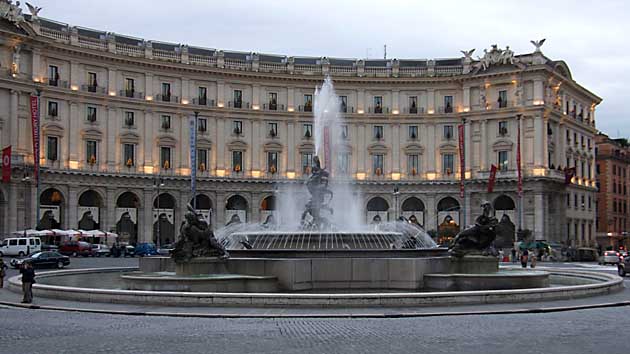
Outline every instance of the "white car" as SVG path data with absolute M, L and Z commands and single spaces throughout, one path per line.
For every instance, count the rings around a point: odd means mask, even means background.
M 99 244 L 92 244 L 92 250 L 94 255 L 98 257 L 104 256 L 108 257 L 111 255 L 111 251 L 109 247 L 107 245 Z
M 615 251 L 605 251 L 603 255 L 600 258 L 599 264 L 605 265 L 606 264 L 618 264 L 619 262 L 619 252 Z
M 14 238 L 8 238 L 3 240 L 0 246 L 0 257 L 7 255 L 23 257 L 26 255 L 33 254 L 41 251 L 41 240 L 36 237 L 18 237 Z

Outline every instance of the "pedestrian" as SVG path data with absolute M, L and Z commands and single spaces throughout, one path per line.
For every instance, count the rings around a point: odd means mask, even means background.
M 3 288 L 4 277 L 6 276 L 6 269 L 8 269 L 7 265 L 5 264 L 3 259 L 0 259 L 0 288 Z
M 536 252 L 532 252 L 531 257 L 531 261 L 530 266 L 531 268 L 535 268 L 536 267 L 537 259 Z
M 35 282 L 35 273 L 33 268 L 31 264 L 25 261 L 20 271 L 22 275 L 22 287 L 24 296 L 23 297 L 22 303 L 31 303 L 33 298 L 32 293 L 32 286 Z
M 529 253 L 527 249 L 525 249 L 522 254 L 520 258 L 521 262 L 522 268 L 526 268 L 527 266 L 528 261 L 528 257 Z
M 516 256 L 517 252 L 515 248 L 514 247 L 511 251 L 512 261 L 512 263 L 516 263 Z
M 28 245 L 27 244 L 26 253 L 27 256 L 30 255 L 30 246 Z

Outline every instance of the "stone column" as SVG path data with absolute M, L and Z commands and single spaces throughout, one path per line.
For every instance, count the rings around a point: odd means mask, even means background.
M 545 205 L 545 196 L 541 193 L 536 193 L 534 196 L 534 214 L 535 212 L 534 219 L 534 235 L 536 240 L 540 240 L 545 239 L 544 235 L 545 217 L 546 212 Z
M 152 233 L 153 219 L 153 190 L 150 188 L 145 188 L 143 191 L 143 207 L 144 205 L 143 213 L 138 213 L 138 242 L 152 242 L 153 237 Z
M 365 104 L 365 93 L 363 89 L 359 89 L 357 92 L 357 112 L 360 110 L 366 111 Z
M 438 223 L 437 222 L 437 208 L 436 199 L 434 194 L 428 194 L 425 199 L 426 200 L 425 211 L 425 217 L 426 215 L 425 224 L 425 230 L 437 230 Z
M 75 87 L 80 87 L 81 83 L 85 80 L 81 80 L 80 75 L 80 71 L 79 63 L 76 61 L 70 61 L 70 87 L 77 86 Z
M 435 112 L 435 90 L 433 89 L 429 89 L 427 92 L 427 112 L 432 113 L 430 112 Z
M 101 213 L 101 216 L 105 215 L 105 220 L 100 221 L 101 229 L 104 231 L 115 230 L 116 226 L 115 214 L 116 204 L 116 189 L 110 187 L 106 189 L 105 203 L 105 213 Z
M 287 163 L 286 164 L 286 172 L 295 172 L 295 153 L 296 149 L 295 138 L 296 135 L 295 130 L 296 125 L 292 122 L 287 122 L 287 145 L 284 152 L 286 156 Z
M 358 132 L 357 136 L 358 140 L 357 152 L 358 158 L 357 162 L 358 162 L 358 172 L 362 173 L 366 171 L 366 154 L 367 154 L 365 142 L 366 142 L 366 133 L 365 124 L 361 123 L 358 126 Z
M 260 110 L 263 107 L 260 107 L 260 86 L 256 84 L 254 85 L 252 85 L 252 107 L 254 106 L 258 106 Z
M 252 145 L 250 150 L 251 156 L 250 160 L 251 162 L 251 170 L 261 171 L 261 165 L 264 165 L 264 161 L 262 164 L 261 161 L 260 155 L 261 149 L 261 125 L 265 123 L 255 120 L 252 123 L 251 135 L 251 139 Z
M 66 215 L 68 216 L 66 226 L 68 228 L 74 229 L 78 228 L 78 206 L 79 190 L 78 186 L 72 185 L 69 187 L 69 191 L 66 205 L 67 209 Z
M 435 123 L 429 123 L 424 125 L 427 131 L 426 137 L 427 137 L 426 153 L 426 158 L 424 159 L 425 165 L 423 169 L 424 171 L 433 173 L 436 172 L 436 151 L 438 151 L 435 132 Z
M 191 98 L 190 89 L 190 83 L 189 79 L 185 78 L 182 78 L 181 83 L 181 98 L 180 102 L 184 102 L 188 101 L 190 105 Z
M 179 144 L 174 148 L 179 150 L 179 161 L 178 165 L 180 170 L 180 175 L 187 175 L 181 170 L 184 169 L 189 168 L 192 174 L 192 169 L 197 167 L 191 165 L 190 146 L 190 128 L 189 121 L 191 118 L 191 116 L 187 115 L 189 113 L 185 113 L 175 116 L 179 119 L 180 125 L 180 131 Z
M 400 106 L 399 92 L 398 90 L 394 90 L 392 94 L 392 112 L 397 111 L 399 112 L 400 110 L 399 106 Z
M 535 133 L 533 144 L 534 142 L 534 167 L 544 167 L 546 158 L 545 150 L 546 132 L 543 128 L 544 122 L 542 114 L 537 114 L 534 119 L 534 135 Z
M 488 147 L 487 121 L 485 119 L 481 121 L 481 141 L 480 145 L 481 149 L 480 154 L 480 161 L 479 165 L 480 167 L 480 171 L 486 171 L 488 166 L 487 159 L 488 159 L 487 155 Z
M 401 171 L 400 160 L 400 149 L 401 151 L 400 145 L 401 139 L 400 128 L 401 128 L 399 123 L 393 123 L 392 126 L 393 133 L 392 146 L 392 157 L 391 172 L 399 173 Z
M 470 100 L 470 87 L 464 87 L 463 90 L 463 100 L 462 105 L 465 112 L 468 110 L 470 110 L 471 105 Z
M 474 162 L 472 159 L 473 154 L 472 153 L 473 146 L 472 135 L 471 123 L 470 119 L 465 120 L 464 133 L 464 141 L 465 143 L 464 148 L 465 168 L 465 172 L 471 172 Z M 483 145 L 486 145 L 486 142 L 484 140 Z
M 217 81 L 217 105 L 221 105 L 221 104 L 227 107 L 227 102 L 225 102 L 225 83 L 222 81 Z
M 153 134 L 154 129 L 153 126 L 153 112 L 150 110 L 146 110 L 144 116 L 145 120 L 144 125 L 144 141 L 142 142 L 144 151 L 144 157 L 143 166 L 153 168 L 154 164 L 159 166 L 159 157 L 157 162 L 153 162 L 153 151 L 154 147 Z M 146 169 L 143 171 L 146 173 Z
M 295 98 L 294 87 L 288 87 L 287 90 L 287 109 L 290 108 L 296 109 L 295 108 L 294 100 Z
M 216 140 L 216 166 L 217 170 L 221 170 L 225 169 L 225 152 L 226 136 L 225 119 L 221 117 L 217 119 Z
M 104 167 L 110 172 L 116 171 L 116 154 L 117 148 L 116 143 L 116 133 L 118 130 L 119 123 L 120 117 L 117 113 L 121 111 L 111 106 L 107 107 L 108 118 L 106 124 L 106 135 L 102 145 L 103 154 L 100 156 L 103 156 L 105 161 Z
M 7 210 L 9 232 L 14 231 L 18 229 L 17 201 L 19 198 L 19 191 L 18 187 L 16 183 L 11 183 L 8 188 L 9 192 L 7 197 L 8 201 L 8 212 Z
M 15 150 L 14 154 L 19 150 L 18 146 L 19 130 L 19 123 L 18 114 L 19 106 L 18 108 L 19 97 L 19 93 L 15 90 L 11 90 L 10 105 L 9 129 L 10 133 L 9 140 L 10 144 Z M 9 210 L 15 210 L 14 208 Z M 29 110 L 30 113 L 30 107 Z
M 112 93 L 114 93 L 114 95 L 118 94 L 117 89 L 116 70 L 111 68 L 108 68 L 108 95 Z
M 38 48 L 34 48 L 32 51 L 32 80 L 34 81 L 38 81 L 42 80 L 44 75 L 42 75 L 41 64 L 41 50 Z
M 543 102 L 544 100 L 544 84 L 542 80 L 534 80 L 534 84 L 533 89 L 534 90 L 533 95 L 534 102 Z
M 154 94 L 153 79 L 153 74 L 151 73 L 146 73 L 145 76 L 145 97 L 150 97 L 155 100 Z
M 79 160 L 79 145 L 82 141 L 82 139 L 78 138 L 80 136 L 79 132 L 80 122 L 79 108 L 77 102 L 70 102 L 70 118 L 68 122 L 68 130 L 66 133 L 64 138 L 68 147 L 68 161 L 61 161 L 64 165 L 68 166 L 71 162 L 78 164 Z

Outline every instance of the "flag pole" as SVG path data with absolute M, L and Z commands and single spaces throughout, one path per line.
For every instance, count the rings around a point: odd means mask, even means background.
M 522 178 L 521 155 L 521 121 L 522 115 L 517 113 L 517 172 L 518 178 L 517 182 L 518 200 L 518 227 L 519 231 L 523 231 L 523 201 Z M 514 236 L 516 237 L 515 242 L 519 241 L 518 240 L 517 235 Z

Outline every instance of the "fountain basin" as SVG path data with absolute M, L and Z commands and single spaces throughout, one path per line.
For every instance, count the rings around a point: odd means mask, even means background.
M 270 276 L 255 276 L 236 274 L 214 274 L 191 276 L 181 276 L 171 272 L 148 273 L 138 272 L 132 272 L 121 275 L 127 289 L 131 290 L 193 292 L 239 292 L 243 293 L 262 292 L 277 292 L 278 290 L 276 277 Z
M 460 273 L 448 274 L 426 274 L 424 277 L 424 284 L 425 290 L 442 291 L 461 291 L 484 290 L 501 290 L 516 289 L 539 288 L 545 288 L 549 287 L 549 273 L 542 271 L 499 271 L 501 272 L 486 274 L 464 274 Z

